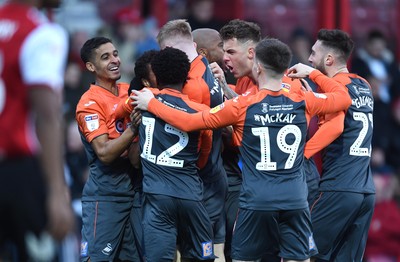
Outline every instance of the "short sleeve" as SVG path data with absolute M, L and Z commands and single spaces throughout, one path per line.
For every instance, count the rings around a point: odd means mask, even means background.
M 66 64 L 66 59 L 68 51 L 68 39 L 65 31 L 60 25 L 49 23 L 44 23 L 31 32 L 25 41 L 22 47 L 20 58 L 22 77 L 25 83 L 29 85 L 45 85 L 55 89 L 62 89 L 64 82 L 64 72 Z

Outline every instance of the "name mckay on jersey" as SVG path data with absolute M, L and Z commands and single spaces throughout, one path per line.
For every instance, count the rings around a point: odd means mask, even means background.
M 255 114 L 254 117 L 255 121 L 260 122 L 263 124 L 261 125 L 265 125 L 269 123 L 285 123 L 289 124 L 293 123 L 293 122 L 296 117 L 296 115 L 291 113 L 286 114 L 282 113 L 277 113 L 275 114 L 265 114 L 265 116 L 263 115 Z

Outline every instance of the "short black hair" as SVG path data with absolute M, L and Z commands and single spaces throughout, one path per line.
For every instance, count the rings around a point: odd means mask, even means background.
M 228 40 L 234 38 L 238 39 L 241 42 L 245 42 L 249 40 L 251 40 L 256 43 L 258 43 L 261 39 L 261 29 L 259 25 L 255 23 L 238 19 L 235 19 L 230 21 L 220 29 L 220 34 L 223 41 Z
M 107 43 L 112 43 L 111 39 L 104 37 L 95 37 L 86 41 L 82 47 L 80 51 L 80 55 L 82 60 L 85 64 L 93 59 L 93 51 L 99 47 L 100 46 Z
M 344 63 L 345 62 L 346 62 L 348 58 L 349 58 L 352 52 L 354 47 L 354 43 L 353 41 L 347 33 L 341 30 L 337 29 L 322 29 L 318 31 L 317 39 L 323 42 L 322 43 L 322 44 L 327 47 L 331 48 L 337 51 L 342 58 Z
M 134 69 L 135 77 L 137 77 L 139 80 L 144 79 L 149 79 L 149 67 L 148 67 L 151 63 L 151 61 L 155 55 L 160 51 L 157 50 L 149 50 L 145 52 L 136 60 Z
M 277 39 L 271 38 L 265 38 L 258 43 L 255 49 L 256 55 L 256 59 L 261 62 L 263 67 L 274 71 L 279 74 L 284 73 L 289 66 L 292 56 L 290 48 L 284 43 Z
M 184 84 L 187 78 L 188 73 L 190 69 L 190 63 L 188 57 L 185 52 L 171 47 L 167 47 L 156 54 L 153 58 L 151 62 L 151 66 L 157 80 L 158 86 L 164 87 L 169 85 Z

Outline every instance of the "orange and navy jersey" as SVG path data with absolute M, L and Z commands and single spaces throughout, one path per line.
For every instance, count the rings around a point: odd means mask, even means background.
M 207 159 L 211 146 L 212 132 L 208 130 L 188 132 L 184 132 L 165 122 L 151 113 L 144 111 L 142 113 L 142 121 L 139 130 L 139 137 L 141 152 L 143 179 L 143 191 L 147 193 L 166 195 L 179 198 L 192 200 L 201 201 L 203 188 L 201 178 L 199 177 L 197 163 L 198 165 L 199 155 L 203 155 L 203 164 Z M 189 100 L 189 98 L 176 90 L 163 88 L 157 96 L 156 94 L 156 99 L 169 107 L 174 108 L 189 113 L 193 113 L 210 108 L 208 106 L 196 103 Z
M 244 95 L 244 96 L 257 94 L 256 93 L 258 92 L 258 87 L 256 83 L 249 77 L 245 76 L 238 79 L 235 87 L 234 90 L 238 95 Z M 300 80 L 296 79 L 292 79 L 284 75 L 282 79 L 282 83 L 284 88 L 288 90 L 295 89 L 301 89 L 302 87 Z
M 245 96 L 249 95 L 253 95 L 257 93 L 258 91 L 258 86 L 253 81 L 250 77 L 246 76 L 242 76 L 244 77 L 238 78 L 234 91 L 239 95 L 243 95 Z
M 133 198 L 133 187 L 129 175 L 133 168 L 126 157 L 119 157 L 111 165 L 106 165 L 100 161 L 90 143 L 97 137 L 103 135 L 107 135 L 110 140 L 118 138 L 123 133 L 127 126 L 127 122 L 124 118 L 116 119 L 114 113 L 119 101 L 127 99 L 127 91 L 130 84 L 122 83 L 118 83 L 118 96 L 103 88 L 92 84 L 89 89 L 81 98 L 77 106 L 76 113 L 76 118 L 81 136 L 89 162 L 90 174 L 83 191 L 83 200 L 93 201 L 102 200 L 120 200 L 128 198 Z
M 328 129 L 337 126 L 342 126 L 342 133 L 322 151 L 322 176 L 320 184 L 320 190 L 325 191 L 346 191 L 364 193 L 373 193 L 375 192 L 370 165 L 372 136 L 373 132 L 373 108 L 374 102 L 371 88 L 367 81 L 357 75 L 349 73 L 339 73 L 332 78 L 347 88 L 352 101 L 352 105 L 338 116 L 330 114 L 320 116 L 321 121 L 324 121 L 321 128 Z
M 214 77 L 212 72 L 209 67 L 209 63 L 205 57 L 199 55 L 191 62 L 191 66 L 188 75 L 188 79 L 183 88 L 182 92 L 188 96 L 190 100 L 212 107 L 219 105 L 223 102 L 223 92 L 221 87 L 218 82 Z M 225 170 L 224 170 L 221 156 L 222 140 L 222 130 L 213 130 L 212 148 L 207 163 L 200 171 L 200 175 L 204 182 L 210 183 L 220 178 L 221 175 L 225 175 Z
M 213 129 L 233 125 L 233 143 L 239 147 L 243 160 L 243 181 L 239 205 L 243 208 L 258 210 L 285 210 L 303 208 L 307 208 L 307 189 L 303 167 L 303 155 L 308 123 L 311 116 L 323 113 L 328 113 L 346 109 L 350 105 L 351 101 L 346 89 L 335 81 L 316 70 L 310 74 L 310 78 L 324 89 L 325 94 L 318 94 L 311 92 L 290 92 L 285 89 L 275 92 L 265 89 L 252 96 L 239 96 L 207 111 L 196 113 L 191 115 L 168 108 L 154 99 L 150 101 L 148 110 L 173 125 L 185 131 L 203 129 Z

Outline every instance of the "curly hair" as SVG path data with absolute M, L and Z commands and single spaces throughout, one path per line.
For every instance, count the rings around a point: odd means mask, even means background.
M 169 85 L 184 84 L 187 78 L 190 67 L 190 63 L 186 53 L 178 49 L 167 47 L 156 54 L 153 58 L 151 62 L 151 66 L 154 73 L 156 77 L 158 85 L 161 87 L 165 87 Z
M 238 19 L 235 19 L 230 21 L 220 29 L 220 34 L 223 41 L 235 38 L 241 42 L 245 42 L 249 40 L 251 40 L 256 43 L 258 43 L 261 39 L 261 29 L 259 25 L 255 23 L 242 20 Z
M 157 50 L 150 50 L 145 52 L 136 60 L 135 65 L 134 71 L 135 75 L 138 79 L 149 79 L 149 69 L 148 65 L 150 65 L 153 58 L 159 51 Z
M 256 51 L 256 59 L 261 62 L 264 68 L 270 69 L 280 74 L 285 72 L 288 67 L 292 57 L 291 49 L 284 43 L 277 39 L 269 38 L 265 38 L 257 44 L 255 51 Z
M 92 61 L 93 57 L 94 50 L 98 48 L 100 46 L 107 43 L 111 43 L 113 42 L 109 39 L 105 37 L 95 37 L 86 41 L 82 47 L 80 51 L 81 60 L 85 63 Z
M 322 45 L 332 49 L 338 52 L 340 58 L 341 57 L 343 61 L 343 62 L 347 61 L 354 47 L 354 43 L 347 33 L 341 30 L 337 29 L 320 29 L 316 38 L 322 42 Z

